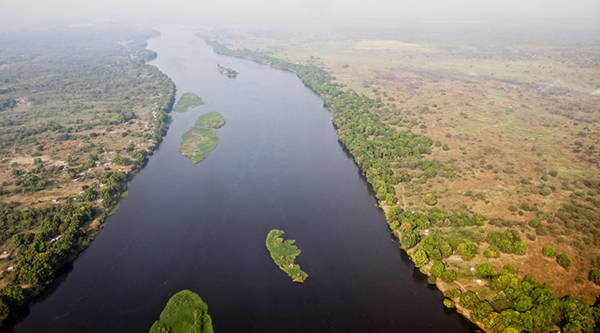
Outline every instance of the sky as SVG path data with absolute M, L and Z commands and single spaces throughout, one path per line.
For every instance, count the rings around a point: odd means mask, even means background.
M 174 21 L 215 20 L 243 20 L 247 22 L 287 22 L 319 21 L 340 22 L 346 20 L 363 18 L 388 20 L 409 18 L 416 19 L 455 20 L 463 19 L 476 20 L 549 20 L 582 19 L 591 22 L 600 22 L 600 0 L 352 0 L 162 0 L 0 0 L 0 12 L 4 14 L 0 24 L 3 28 L 27 26 L 68 21 L 82 23 L 87 21 L 113 19 L 122 20 L 176 22 Z

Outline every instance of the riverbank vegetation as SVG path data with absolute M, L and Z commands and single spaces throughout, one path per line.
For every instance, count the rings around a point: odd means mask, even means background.
M 266 242 L 266 246 L 275 264 L 289 276 L 295 282 L 302 283 L 308 278 L 308 274 L 303 271 L 299 265 L 295 263 L 295 259 L 302 251 L 294 244 L 296 240 L 284 240 L 281 236 L 285 233 L 283 230 L 273 229 L 267 235 Z
M 173 82 L 155 67 L 145 63 L 155 57 L 155 53 L 146 49 L 146 39 L 157 33 L 121 27 L 96 26 L 87 28 L 52 29 L 45 31 L 0 34 L 0 42 L 4 47 L 0 55 L 0 98 L 3 108 L 0 113 L 0 259 L 0 326 L 13 320 L 28 301 L 46 287 L 62 269 L 86 247 L 102 226 L 108 215 L 115 210 L 127 190 L 127 183 L 145 164 L 148 156 L 158 146 L 170 122 L 169 113 L 173 103 L 175 88 Z
M 209 112 L 198 117 L 193 127 L 183 134 L 179 149 L 180 153 L 189 158 L 195 163 L 202 161 L 218 146 L 218 137 L 215 129 L 222 127 L 225 123 L 225 121 L 221 114 L 216 112 Z
M 190 109 L 204 104 L 202 98 L 193 93 L 187 92 L 182 95 L 173 108 L 174 112 L 182 113 L 186 112 Z
M 189 290 L 182 290 L 171 297 L 160 315 L 160 319 L 155 322 L 149 331 L 151 333 L 162 333 L 166 332 L 173 333 L 186 333 L 190 332 L 199 333 L 213 333 L 212 321 L 208 311 L 208 306 L 197 294 Z
M 387 216 L 389 226 L 420 271 L 430 276 L 429 281 L 436 284 L 446 295 L 445 305 L 455 308 L 487 331 L 494 332 L 517 331 L 548 331 L 558 328 L 572 332 L 591 331 L 597 321 L 598 305 L 593 304 L 600 291 L 587 275 L 595 265 L 589 258 L 597 258 L 600 227 L 594 222 L 599 216 L 594 206 L 599 194 L 595 189 L 598 182 L 588 175 L 584 181 L 565 178 L 558 180 L 560 172 L 539 170 L 539 178 L 519 175 L 514 169 L 525 170 L 521 160 L 516 162 L 497 145 L 477 138 L 465 137 L 468 142 L 435 124 L 446 121 L 454 123 L 473 117 L 480 124 L 485 121 L 473 113 L 455 116 L 443 112 L 451 102 L 444 90 L 434 90 L 445 102 L 421 104 L 418 108 L 406 110 L 409 97 L 386 87 L 371 87 L 370 81 L 348 87 L 356 78 L 338 69 L 344 80 L 339 80 L 324 69 L 322 61 L 313 56 L 288 62 L 265 51 L 252 51 L 247 48 L 231 49 L 217 42 L 207 41 L 218 53 L 250 59 L 277 68 L 295 72 L 305 85 L 320 95 L 331 112 L 340 140 L 350 152 L 373 189 Z M 511 185 L 494 185 L 492 191 L 474 193 L 473 188 L 487 188 L 489 184 L 479 186 L 479 178 L 490 172 L 495 184 L 507 182 Z M 542 246 L 554 245 L 562 257 L 550 258 L 542 256 Z M 538 155 L 542 145 L 538 142 L 532 152 L 550 166 L 549 155 Z M 550 124 L 557 120 L 557 115 L 540 114 Z M 558 189 L 570 194 L 566 202 L 561 200 Z M 513 138 L 518 131 L 512 130 L 500 138 Z M 482 150 L 476 153 L 464 147 L 476 147 L 479 143 Z M 560 204 L 548 205 L 548 196 Z M 335 61 L 333 55 L 329 64 L 337 69 Z M 526 139 L 519 138 L 518 144 L 522 146 Z M 370 60 L 376 54 L 369 49 Z M 540 132 L 540 140 L 548 138 Z M 467 163 L 464 170 L 459 161 Z M 554 285 L 561 287 L 558 294 Z M 496 104 L 487 104 L 495 110 Z

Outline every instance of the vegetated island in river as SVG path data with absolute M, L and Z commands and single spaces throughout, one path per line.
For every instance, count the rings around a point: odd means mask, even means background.
M 217 147 L 218 139 L 215 129 L 222 127 L 226 123 L 223 117 L 220 113 L 214 112 L 209 112 L 198 117 L 193 127 L 185 133 L 183 135 L 179 150 L 181 154 L 191 159 L 195 164 L 203 160 Z
M 231 68 L 226 67 L 219 64 L 217 66 L 218 70 L 221 74 L 226 76 L 230 78 L 235 78 L 238 74 L 239 73 Z
M 189 290 L 182 290 L 171 297 L 160 315 L 159 320 L 155 321 L 149 331 L 151 333 L 160 333 L 164 332 L 175 333 L 186 333 L 190 332 L 207 333 L 213 333 L 212 320 L 208 312 L 208 306 L 197 294 Z
M 285 240 L 280 236 L 286 233 L 282 230 L 274 229 L 268 233 L 266 240 L 266 246 L 273 260 L 277 265 L 277 266 L 291 277 L 293 281 L 301 283 L 308 278 L 308 274 L 301 270 L 300 266 L 294 262 L 296 257 L 302 252 L 298 247 L 294 245 L 295 240 Z
M 180 98 L 174 107 L 173 110 L 175 112 L 183 113 L 194 107 L 196 107 L 204 104 L 204 102 L 201 97 L 197 96 L 196 94 L 188 92 L 185 92 Z

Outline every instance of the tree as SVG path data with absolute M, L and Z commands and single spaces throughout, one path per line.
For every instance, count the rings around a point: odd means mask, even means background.
M 425 251 L 421 249 L 417 249 L 414 254 L 413 256 L 413 260 L 415 264 L 416 267 L 421 267 L 425 265 L 429 262 L 429 259 L 426 252 Z
M 475 321 L 481 321 L 485 318 L 487 318 L 489 314 L 493 312 L 494 310 L 490 304 L 486 301 L 481 301 L 477 303 L 476 304 L 471 313 L 471 318 Z
M 444 264 L 440 261 L 435 261 L 431 268 L 431 275 L 437 277 L 441 277 L 443 272 L 444 272 Z
M 494 276 L 495 272 L 494 268 L 491 264 L 487 263 L 479 264 L 476 268 L 476 276 L 480 278 L 488 279 Z
M 470 260 L 474 258 L 477 252 L 477 246 L 469 240 L 461 242 L 457 247 L 455 251 L 461 255 L 462 259 L 466 261 Z
M 468 309 L 473 309 L 479 302 L 479 300 L 477 296 L 474 292 L 469 290 L 461 295 L 460 300 L 460 305 Z
M 452 270 L 444 270 L 444 271 L 442 274 L 441 279 L 445 282 L 450 283 L 456 280 L 457 275 L 456 271 Z
M 403 249 L 407 250 L 412 248 L 417 245 L 420 239 L 420 235 L 416 232 L 412 230 L 404 230 L 402 233 L 401 241 L 401 245 Z

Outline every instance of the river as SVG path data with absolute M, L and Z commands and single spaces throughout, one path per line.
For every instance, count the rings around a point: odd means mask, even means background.
M 128 195 L 97 237 L 64 274 L 30 306 L 30 312 L 10 330 L 16 332 L 146 332 L 157 318 L 169 297 L 180 289 L 189 289 L 199 294 L 208 304 L 216 332 L 470 332 L 474 327 L 453 311 L 443 308 L 441 293 L 429 285 L 391 237 L 382 212 L 352 159 L 338 142 L 330 114 L 319 97 L 305 87 L 295 75 L 244 60 L 217 55 L 190 30 L 163 26 L 160 37 L 149 40 L 149 48 L 159 53 L 153 63 L 176 82 L 179 97 L 183 92 L 195 92 L 207 103 L 185 114 L 176 114 L 164 141 L 145 167 L 130 183 Z M 206 160 L 196 165 L 178 153 L 180 138 L 199 115 L 210 111 L 220 112 L 228 123 L 218 131 L 219 145 Z M 295 239 L 302 252 L 297 261 L 310 276 L 304 284 L 296 284 L 274 264 L 265 247 L 266 233 L 273 228 L 285 229 L 287 238 Z M 218 73 L 217 64 L 227 65 L 241 73 L 232 80 Z

